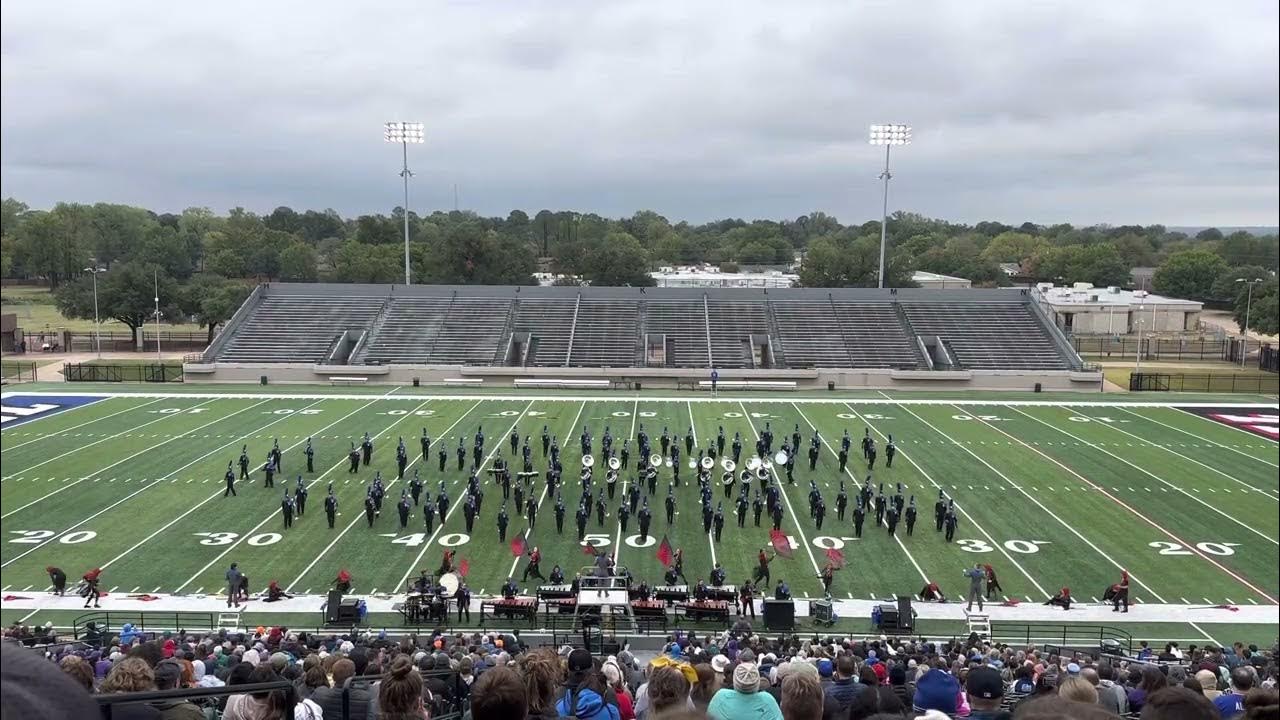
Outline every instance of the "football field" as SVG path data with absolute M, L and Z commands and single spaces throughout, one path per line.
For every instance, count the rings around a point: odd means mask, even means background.
M 762 396 L 735 398 L 667 393 L 578 395 L 418 395 L 407 387 L 389 395 L 281 390 L 257 394 L 191 386 L 170 394 L 6 393 L 0 485 L 0 580 L 4 593 L 37 593 L 49 587 L 45 566 L 59 566 L 73 579 L 93 567 L 103 568 L 102 587 L 111 594 L 221 594 L 227 565 L 237 561 L 258 591 L 272 579 L 292 593 L 323 594 L 341 568 L 353 574 L 356 594 L 398 593 L 422 570 L 434 573 L 446 548 L 467 561 L 472 590 L 488 596 L 524 567 L 508 546 L 518 533 L 542 549 L 544 573 L 558 562 L 569 575 L 589 562 L 583 543 L 611 553 L 638 578 L 660 584 L 662 569 L 655 553 L 663 535 L 684 552 L 690 583 L 721 562 L 732 584 L 749 580 L 758 550 L 769 545 L 769 518 L 738 527 L 735 498 L 725 498 L 718 465 L 712 476 L 716 503 L 724 501 L 725 526 L 719 543 L 703 531 L 695 472 L 682 467 L 676 518 L 668 525 L 663 506 L 672 469 L 661 468 L 649 536 L 641 537 L 635 517 L 623 532 L 616 511 L 635 473 L 623 472 L 603 524 L 592 514 L 581 544 L 574 524 L 583 427 L 592 435 L 597 487 L 604 481 L 601 436 L 610 431 L 616 453 L 630 437 L 633 466 L 641 426 L 656 449 L 665 427 L 684 452 L 684 436 L 692 429 L 696 454 L 724 431 L 727 452 L 736 432 L 743 438 L 742 460 L 752 457 L 757 433 L 770 427 L 776 448 L 795 431 L 802 436 L 793 486 L 776 466 L 786 510 L 782 525 L 792 551 L 772 561 L 772 579 L 785 578 L 797 598 L 822 596 L 818 573 L 830 549 L 841 550 L 848 565 L 836 574 L 831 594 L 838 598 L 867 599 L 914 593 L 933 580 L 950 596 L 963 595 L 962 569 L 980 561 L 995 566 L 1006 599 L 1038 604 L 1067 585 L 1079 602 L 1095 600 L 1128 569 L 1135 603 L 1275 606 L 1280 585 L 1280 487 L 1274 404 L 1110 402 L 1103 395 L 1037 400 L 995 395 L 882 397 Z M 511 458 L 510 435 L 529 436 L 535 470 L 546 470 L 540 439 L 544 427 L 559 439 L 564 467 L 565 530 L 559 533 L 542 476 L 533 486 L 541 505 L 533 529 L 512 505 L 507 542 L 500 542 L 495 520 L 503 495 L 486 472 L 483 510 L 468 533 L 461 508 L 468 471 L 459 471 L 455 450 L 461 437 L 470 466 L 475 433 L 484 432 L 483 470 L 499 455 Z M 921 509 L 913 535 L 901 523 L 892 536 L 869 514 L 861 539 L 852 531 L 852 498 L 868 473 L 890 495 L 898 482 Z M 444 485 L 452 511 L 429 532 L 418 507 L 402 529 L 394 506 L 416 467 L 434 498 Z M 285 530 L 279 500 L 300 474 L 310 490 L 305 516 Z M 934 529 L 933 507 L 940 491 L 956 502 L 959 522 L 953 543 Z M 224 497 L 223 472 L 246 445 L 253 472 L 232 497 Z M 364 519 L 363 498 L 376 469 L 388 488 L 383 511 L 370 528 Z M 367 431 L 375 443 L 372 465 L 349 474 L 347 452 Z M 284 452 L 275 489 L 264 489 L 262 466 L 274 440 Z M 828 509 L 821 529 L 808 512 L 810 479 L 817 481 Z M 858 445 L 868 428 L 881 452 L 869 473 Z M 322 502 L 330 485 L 339 501 L 336 528 L 327 527 Z M 403 437 L 411 460 L 405 480 L 396 480 L 395 449 Z M 807 448 L 815 431 L 823 440 L 815 472 L 808 469 Z M 842 481 L 850 492 L 850 512 L 838 519 L 835 499 Z M 836 458 L 845 430 L 854 440 L 844 473 Z M 316 451 L 314 472 L 306 473 L 303 447 L 310 436 Z M 885 467 L 884 444 L 891 434 L 899 450 L 892 466 Z M 419 457 L 423 428 L 433 438 L 432 458 Z M 441 444 L 450 452 L 443 473 L 435 456 Z

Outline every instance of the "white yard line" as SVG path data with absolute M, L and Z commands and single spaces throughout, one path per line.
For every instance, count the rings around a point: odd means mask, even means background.
M 1108 428 L 1144 442 L 1189 461 L 1238 484 L 1250 490 L 1276 500 L 1280 500 L 1280 495 L 1277 495 L 1277 491 L 1256 487 L 1214 467 L 1182 453 L 1176 451 L 1164 444 L 1156 443 L 1121 428 L 1111 423 L 1102 423 Z M 1198 439 L 1210 444 L 1217 445 L 1206 439 L 1192 435 Z M 1235 449 L 1225 448 L 1231 450 Z
M 171 419 L 171 415 L 161 415 L 154 419 L 126 429 L 98 440 L 77 447 L 22 469 L 14 470 L 11 466 L 4 469 L 12 471 L 3 477 L 8 478 L 28 473 L 32 470 L 70 455 L 82 452 L 86 449 L 102 443 L 136 431 L 144 427 Z M 187 411 L 207 404 L 213 400 L 206 400 L 190 407 Z
M 86 517 L 77 523 L 22 553 L 0 564 L 0 567 L 4 567 L 52 542 L 99 516 L 145 491 L 160 484 L 164 480 L 176 475 L 183 470 L 202 461 L 206 458 L 227 447 L 241 441 L 237 439 L 216 448 L 160 478 L 156 478 L 151 484 L 143 484 L 140 488 L 117 501 Z M 213 424 L 260 406 L 267 401 L 263 400 L 233 412 L 207 424 Z M 266 428 L 291 416 L 286 414 L 243 436 L 243 440 L 249 438 L 254 434 Z M 73 483 L 63 487 L 70 487 Z
M 1209 641 L 1222 648 L 1222 646 L 1215 638 L 1194 622 L 1188 620 L 1187 623 L 1194 629 L 1202 635 Z
M 954 446 L 964 451 L 1005 481 L 1009 486 L 1016 490 L 1092 549 L 1108 562 L 1118 569 L 1125 570 L 1123 566 L 1082 534 L 1073 526 L 1051 511 L 1019 484 L 989 463 L 966 446 L 953 438 L 934 425 L 905 406 L 899 406 L 919 421 L 947 440 Z M 1162 597 L 1135 575 L 1130 572 L 1130 578 L 1147 590 L 1161 602 L 1165 602 Z
M 620 518 L 616 523 L 616 529 L 614 549 L 612 554 L 615 565 L 618 565 L 618 559 L 622 546 L 621 532 L 622 531 Z M 631 470 L 627 467 L 620 468 L 624 474 L 621 489 L 622 503 L 627 503 L 627 495 Z M 633 402 L 632 420 L 629 433 L 625 440 L 634 439 L 638 414 L 638 399 Z M 637 444 L 637 453 L 639 453 L 639 447 Z M 642 457 L 641 460 L 648 460 Z
M 1005 548 L 1002 543 L 996 541 L 991 534 L 978 523 L 963 507 L 960 503 L 956 502 L 955 507 L 987 540 L 991 546 L 998 549 L 1028 580 L 1045 598 L 1052 597 L 1035 579 Z M 906 459 L 936 489 L 943 489 L 918 463 L 900 448 L 896 453 Z M 887 442 L 887 435 L 877 428 L 851 406 L 849 408 L 865 425 Z
M 686 402 L 688 409 L 690 424 L 690 429 L 694 439 L 694 445 L 695 449 L 700 447 L 691 403 Z M 714 536 L 712 532 L 707 532 L 707 539 L 711 553 L 712 567 L 717 563 L 717 559 L 715 547 Z M 694 473 L 699 472 L 699 469 L 694 469 Z M 714 466 L 712 471 L 713 475 L 715 471 Z
M 405 587 L 409 576 L 420 563 L 425 554 L 445 526 L 446 521 L 442 520 L 436 527 L 413 562 L 395 587 L 400 588 Z M 483 467 L 487 464 L 501 447 L 503 441 L 516 428 L 532 406 L 534 401 L 531 399 L 506 433 L 498 436 L 494 447 L 476 470 L 477 474 L 483 471 Z M 450 509 L 449 516 L 456 516 L 457 509 L 466 497 L 466 492 L 460 492 L 459 496 Z
M 587 402 L 584 401 L 580 406 L 578 411 L 570 425 L 570 428 L 565 437 L 570 437 L 575 429 Z M 520 555 L 513 558 L 511 567 L 505 577 L 513 577 L 516 569 L 521 559 Z M 539 497 L 538 504 L 539 508 L 541 507 L 546 498 L 549 485 L 545 483 Z M 531 533 L 531 528 L 526 527 L 523 533 L 523 537 L 527 540 Z M 517 513 L 524 512 L 520 508 Z M 603 455 L 601 461 L 602 465 L 604 461 Z
M 769 465 L 775 481 L 779 484 L 780 494 L 787 505 L 789 514 L 793 519 L 797 530 L 800 534 L 802 543 L 814 569 L 815 575 L 821 575 L 821 570 L 812 552 L 812 547 L 804 533 L 800 518 L 794 512 L 782 480 L 775 465 Z M 743 413 L 743 418 L 747 420 L 754 436 L 760 437 L 743 402 L 737 401 Z
M 1186 542 L 1165 527 L 1138 511 L 1109 492 L 1104 488 L 1039 449 L 1008 433 L 975 414 L 974 418 L 987 427 L 1007 437 L 1049 461 L 1086 484 L 1149 525 L 1238 581 L 1274 603 L 1278 601 L 1274 596 L 1264 591 L 1201 551 L 1194 544 Z
M 66 428 L 62 430 L 46 434 L 31 440 L 16 444 L 6 444 L 4 451 L 12 451 L 33 443 L 60 435 L 85 426 L 109 419 L 118 415 L 145 407 L 156 403 L 161 400 L 158 398 L 139 405 L 134 405 L 116 412 Z M 93 402 L 71 408 L 55 415 L 64 415 L 77 409 L 94 407 Z
M 926 584 L 932 581 L 918 563 L 896 533 L 892 536 L 911 564 L 917 571 Z M 813 431 L 817 432 L 817 428 L 807 416 L 793 403 L 794 408 L 805 422 Z M 859 489 L 858 478 L 846 467 L 844 472 L 853 482 L 855 492 Z M 839 453 L 832 449 L 831 444 L 824 440 L 821 445 L 834 457 L 839 457 Z M 800 448 L 792 448 L 798 454 Z
M 374 396 L 370 394 L 320 394 L 218 393 L 196 392 L 190 393 L 158 392 L 130 393 L 106 392 L 82 392 L 75 395 L 91 397 L 188 398 L 274 400 L 320 400 L 324 399 L 365 400 Z M 999 403 L 1016 406 L 1117 407 L 1161 408 L 1174 407 L 1220 407 L 1246 409 L 1277 409 L 1277 403 L 1232 403 L 1148 401 L 1129 402 L 1034 400 L 1007 400 Z M 398 400 L 472 400 L 517 402 L 532 401 L 569 401 L 573 402 L 606 400 L 608 396 L 552 395 L 487 395 L 465 394 L 460 395 L 399 393 L 394 398 Z M 914 398 L 896 399 L 881 392 L 883 396 L 892 404 L 930 406 L 951 405 L 974 406 L 990 406 L 994 402 L 990 399 L 924 399 Z M 718 404 L 738 404 L 752 397 L 713 397 L 691 398 L 687 396 L 657 396 L 644 399 L 652 403 L 675 403 L 692 402 Z M 883 401 L 873 398 L 798 398 L 787 402 L 822 405 L 883 405 Z M 38 391 L 22 392 L 0 393 L 0 398 L 16 395 L 31 396 L 65 396 L 65 392 Z M 763 402 L 778 402 L 777 396 L 763 395 L 758 400 Z M 388 397 L 389 393 L 377 397 Z
M 189 584 L 223 558 L 242 541 L 253 535 L 267 523 L 277 516 L 272 512 L 267 515 L 249 531 L 240 535 L 234 542 L 182 584 L 178 590 Z M 425 406 L 428 402 L 422 402 L 412 411 L 398 417 L 388 426 L 371 439 L 380 439 L 405 420 L 415 418 L 417 410 Z M 307 485 L 308 489 L 316 485 L 333 471 L 347 464 L 347 459 L 343 458 L 322 473 Z M 455 425 L 469 414 L 469 410 L 454 423 Z M 394 484 L 399 478 L 393 478 L 386 488 Z M 363 410 L 374 403 L 370 402 L 358 409 Z M 358 511 L 352 521 L 358 520 L 361 515 Z M 308 568 L 314 565 L 315 559 Z M 286 590 L 292 589 L 292 584 Z M 421 457 L 420 451 L 417 457 Z
M 194 505 L 122 553 L 99 566 L 104 569 L 124 557 L 128 555 L 193 512 L 226 492 L 225 488 L 215 492 L 200 502 Z M 371 402 L 347 414 L 318 430 L 317 434 L 341 422 L 372 405 Z M 282 450 L 282 454 L 302 445 L 305 441 L 298 441 Z M 309 409 L 324 401 L 317 401 L 307 405 L 304 409 Z M 244 485 L 249 485 L 252 481 L 247 481 Z M 287 480 L 281 483 L 287 486 Z
M 1102 452 L 1108 456 L 1125 464 L 1177 492 L 1182 494 L 1232 522 L 1275 545 L 1280 546 L 1280 540 L 1274 539 L 1242 522 L 1212 505 L 1204 501 L 1180 487 L 1163 479 L 1145 468 L 1107 450 L 1098 444 L 1086 440 L 1068 431 L 1016 408 L 1008 408 L 1021 415 L 1072 438 L 1077 441 Z M 1125 432 L 1116 428 L 1112 428 L 1120 432 Z M 1078 477 L 1083 477 L 1072 471 Z
M 1116 407 L 1123 412 L 1154 423 L 1213 445 L 1230 451 L 1273 467 L 1280 467 L 1278 464 L 1242 451 L 1225 444 L 1218 443 L 1195 433 L 1161 421 L 1146 415 L 1135 413 L 1123 407 Z M 1185 413 L 1191 416 L 1216 426 L 1231 427 L 1191 413 Z M 1246 433 L 1256 438 L 1267 440 L 1252 433 Z

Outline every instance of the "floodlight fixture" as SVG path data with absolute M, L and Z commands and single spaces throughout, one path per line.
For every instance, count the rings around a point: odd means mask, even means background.
M 912 142 L 912 127 L 904 124 L 874 124 L 870 126 L 868 140 L 871 145 L 885 145 L 885 167 L 879 178 L 883 180 L 883 197 L 882 218 L 878 281 L 878 288 L 885 288 L 885 263 L 887 239 L 887 214 L 888 188 L 891 175 L 889 168 L 890 148 L 896 145 L 906 145 Z
M 403 162 L 401 174 L 403 181 L 404 197 L 403 214 L 405 285 L 411 285 L 411 278 L 409 244 L 409 205 L 408 182 L 413 173 L 409 169 L 407 162 L 407 144 L 422 144 L 425 140 L 423 123 L 401 121 L 384 123 L 384 140 L 389 143 L 398 143 L 402 145 L 402 156 Z

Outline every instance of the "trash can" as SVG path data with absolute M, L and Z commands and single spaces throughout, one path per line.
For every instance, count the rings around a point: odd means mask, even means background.
M 265 375 L 261 375 L 260 378 L 260 385 L 264 386 L 268 384 L 268 377 Z
M 1041 393 L 1042 391 L 1042 384 L 1038 382 L 1034 384 L 1034 392 L 1037 393 Z
M 828 381 L 827 386 L 828 390 L 830 391 L 834 391 L 835 389 L 835 385 L 834 381 Z

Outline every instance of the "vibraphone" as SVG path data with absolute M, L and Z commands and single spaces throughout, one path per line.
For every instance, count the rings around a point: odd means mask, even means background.
M 539 600 L 556 600 L 573 598 L 574 594 L 569 584 L 560 584 L 556 585 L 542 585 L 537 588 L 537 596 Z
M 399 609 L 406 624 L 412 623 L 417 624 L 440 621 L 446 618 L 449 599 L 442 596 L 423 593 L 409 593 Z
M 729 605 L 727 601 L 713 600 L 680 603 L 678 607 L 685 616 L 693 621 L 710 620 L 722 621 L 727 625 L 729 621 Z
M 689 587 L 686 585 L 660 585 L 653 588 L 655 599 L 662 601 L 673 602 L 686 601 L 689 597 Z
M 723 585 L 719 586 L 707 586 L 707 598 L 710 600 L 720 600 L 733 603 L 737 600 L 737 587 L 733 585 Z
M 495 617 L 506 617 L 512 619 L 522 618 L 528 621 L 532 627 L 536 617 L 537 600 L 533 598 L 520 598 L 504 599 L 486 600 L 481 603 L 481 620 L 483 626 L 486 610 Z
M 633 613 L 636 617 L 662 617 L 665 612 L 665 605 L 663 602 L 650 600 L 651 601 L 632 601 L 631 605 Z

